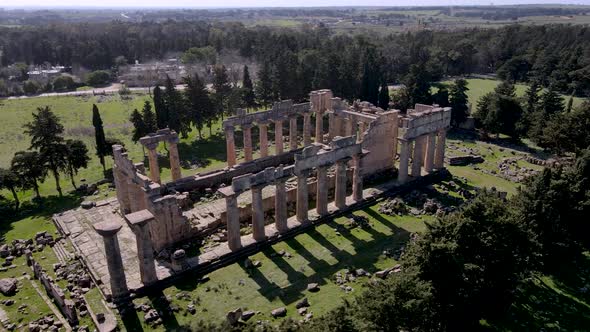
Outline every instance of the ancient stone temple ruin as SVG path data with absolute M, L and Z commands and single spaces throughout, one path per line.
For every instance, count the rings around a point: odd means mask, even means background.
M 238 258 L 255 252 L 265 245 L 286 238 L 361 204 L 363 200 L 383 194 L 388 188 L 411 185 L 411 181 L 444 167 L 445 139 L 450 123 L 450 109 L 418 104 L 403 115 L 397 110 L 384 110 L 367 102 L 348 103 L 332 95 L 330 89 L 310 92 L 310 102 L 295 104 L 290 100 L 274 103 L 272 109 L 253 113 L 237 110 L 236 115 L 223 121 L 227 153 L 227 168 L 183 177 L 181 173 L 178 136 L 174 131 L 164 129 L 140 139 L 140 143 L 147 149 L 148 171 L 143 162 L 132 162 L 122 146 L 113 145 L 113 174 L 118 197 L 97 202 L 94 207 L 68 211 L 54 216 L 54 220 L 63 234 L 69 237 L 105 296 L 116 302 L 125 302 L 130 292 L 140 292 L 162 280 L 176 276 L 184 271 L 198 269 L 205 271 L 233 262 Z M 198 254 L 187 255 L 191 244 L 214 234 L 216 244 L 198 248 Z M 169 158 L 172 180 L 165 182 L 161 180 L 159 160 Z M 159 156 L 158 144 L 166 144 L 167 156 Z

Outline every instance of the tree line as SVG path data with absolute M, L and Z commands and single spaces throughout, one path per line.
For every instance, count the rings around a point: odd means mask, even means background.
M 0 27 L 0 47 L 3 51 L 2 66 L 21 63 L 32 64 L 46 63 L 85 67 L 94 70 L 114 68 L 118 59 L 147 61 L 164 58 L 170 52 L 182 53 L 192 48 L 213 47 L 218 53 L 235 52 L 244 57 L 256 61 L 264 70 L 259 73 L 274 79 L 267 84 L 276 86 L 272 90 L 283 99 L 301 100 L 309 91 L 320 88 L 330 88 L 338 95 L 348 99 L 357 98 L 363 86 L 362 77 L 367 70 L 380 72 L 378 79 L 389 83 L 402 82 L 409 72 L 418 70 L 433 83 L 445 77 L 478 73 L 495 73 L 505 80 L 528 82 L 538 81 L 541 85 L 569 95 L 589 96 L 590 89 L 590 28 L 585 26 L 554 25 L 534 26 L 513 25 L 495 29 L 470 29 L 451 31 L 419 31 L 382 36 L 360 33 L 353 36 L 337 34 L 324 26 L 306 26 L 299 29 L 283 29 L 267 27 L 247 27 L 237 22 L 180 22 L 176 21 L 129 23 L 115 21 L 108 23 L 76 24 L 57 24 L 12 28 Z M 8 80 L 0 71 L 0 79 Z

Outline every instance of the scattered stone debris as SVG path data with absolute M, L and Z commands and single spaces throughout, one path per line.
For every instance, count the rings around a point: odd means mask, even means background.
M 394 197 L 396 198 L 389 199 L 382 203 L 379 208 L 379 212 L 384 214 L 393 216 L 398 215 L 403 215 L 407 214 L 409 210 L 407 206 L 403 200 L 399 197 Z
M 321 289 L 320 288 L 318 283 L 309 283 L 307 286 L 307 290 L 311 292 L 317 292 Z
M 0 279 L 0 291 L 3 295 L 7 296 L 11 296 L 15 294 L 17 290 L 17 279 L 13 278 L 2 278 L 4 279 Z
M 309 301 L 307 297 L 304 298 L 296 303 L 295 307 L 298 309 L 305 307 L 309 307 L 310 305 Z
M 464 166 L 472 164 L 477 164 L 482 163 L 486 160 L 484 158 L 478 155 L 466 155 L 464 156 L 452 156 L 448 157 L 448 161 L 449 165 L 454 166 Z
M 256 312 L 251 310 L 248 310 L 243 312 L 241 318 L 243 321 L 247 321 L 251 318 L 256 314 Z
M 364 229 L 369 228 L 370 226 L 369 220 L 366 216 L 352 215 L 352 216 L 349 220 L 349 224 L 351 229 L 352 228 L 360 227 Z
M 233 310 L 228 312 L 226 315 L 226 319 L 227 321 L 230 325 L 234 325 L 238 323 L 238 322 L 242 317 L 243 313 L 241 308 L 237 308 Z
M 282 317 L 286 316 L 287 312 L 287 310 L 285 307 L 281 307 L 273 310 L 271 312 L 272 317 L 276 318 L 278 317 Z

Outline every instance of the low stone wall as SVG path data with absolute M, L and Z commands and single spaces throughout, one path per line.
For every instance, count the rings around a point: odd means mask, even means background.
M 277 156 L 269 156 L 264 158 L 260 158 L 253 161 L 239 164 L 229 169 L 218 170 L 207 173 L 194 176 L 185 177 L 179 180 L 164 184 L 166 190 L 174 190 L 180 192 L 188 192 L 198 190 L 204 190 L 207 188 L 217 187 L 222 183 L 231 184 L 232 179 L 239 176 L 250 173 L 257 173 L 269 167 L 275 167 L 281 165 L 293 165 L 295 153 L 300 153 L 301 148 L 283 153 Z
M 64 292 L 52 279 L 44 270 L 42 266 L 32 258 L 31 254 L 27 252 L 27 263 L 31 266 L 35 278 L 39 280 L 44 287 L 47 293 L 54 301 L 57 306 L 64 315 L 70 324 L 74 326 L 79 324 L 77 312 L 73 301 L 65 298 Z

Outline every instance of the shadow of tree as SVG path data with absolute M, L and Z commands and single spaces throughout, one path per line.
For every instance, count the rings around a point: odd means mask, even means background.
M 71 193 L 61 197 L 55 195 L 42 197 L 33 201 L 24 201 L 18 211 L 10 210 L 6 211 L 2 216 L 2 221 L 0 224 L 0 242 L 4 241 L 6 233 L 13 229 L 13 223 L 22 219 L 32 217 L 38 217 L 49 218 L 53 216 L 53 214 L 78 207 L 84 199 L 84 197 L 77 193 Z

